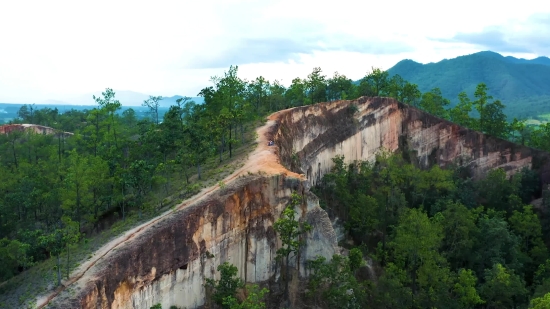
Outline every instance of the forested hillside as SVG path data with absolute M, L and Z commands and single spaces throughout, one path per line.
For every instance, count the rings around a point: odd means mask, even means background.
M 540 188 L 536 173 L 526 169 L 507 180 L 503 169 L 492 170 L 483 180 L 473 181 L 465 168 L 459 167 L 443 170 L 436 165 L 428 170 L 420 170 L 402 154 L 379 153 L 375 162 L 356 162 L 347 166 L 342 156 L 334 158 L 335 167 L 315 190 L 323 206 L 333 216 L 343 220 L 347 233 L 353 240 L 353 245 L 374 260 L 374 264 L 360 270 L 361 263 L 350 257 L 335 256 L 329 263 L 322 258 L 312 263 L 311 268 L 316 273 L 309 285 L 311 301 L 323 308 L 460 308 L 526 308 L 530 301 L 534 308 L 547 308 L 550 289 L 550 261 L 548 252 L 550 191 L 545 190 L 542 204 L 538 208 L 528 204 Z M 379 267 L 383 269 L 375 283 L 367 270 Z M 343 293 L 341 286 L 353 293 Z
M 487 95 L 490 89 L 483 83 L 477 84 L 473 97 L 460 92 L 457 105 L 452 108 L 438 87 L 422 93 L 417 85 L 378 69 L 368 72 L 358 84 L 338 72 L 329 78 L 317 67 L 306 78 L 295 78 L 287 89 L 277 81 L 268 81 L 261 76 L 251 81 L 240 79 L 237 67 L 231 67 L 221 76 L 212 78 L 213 85 L 203 88 L 198 95 L 204 98 L 204 104 L 196 104 L 188 98 L 180 98 L 163 117 L 159 113 L 159 97 L 151 97 L 143 104 L 150 109 L 150 119 L 138 120 L 131 109 L 119 114 L 121 103 L 110 88 L 94 99 L 98 106 L 91 110 L 66 112 L 62 114 L 31 110 L 28 106 L 21 108 L 17 122 L 40 124 L 75 133 L 72 137 L 15 132 L 0 136 L 0 264 L 0 280 L 6 280 L 50 258 L 56 261 L 55 285 L 75 266 L 70 254 L 102 228 L 124 220 L 154 214 L 167 204 L 176 203 L 200 190 L 199 180 L 204 177 L 206 161 L 214 162 L 212 169 L 223 169 L 215 164 L 233 156 L 236 148 L 246 144 L 254 122 L 275 111 L 291 107 L 363 96 L 390 96 L 440 117 L 489 134 L 550 151 L 550 124 L 532 128 L 517 120 L 509 121 L 504 114 L 505 105 Z M 391 163 L 393 159 L 381 157 L 392 168 L 379 171 L 372 167 L 358 169 L 356 173 L 386 173 L 384 177 L 339 184 L 336 190 L 328 180 L 325 190 L 327 206 L 346 204 L 342 212 L 365 211 L 356 215 L 344 216 L 351 233 L 368 236 L 375 228 L 382 239 L 364 238 L 366 244 L 378 239 L 384 250 L 376 252 L 386 270 L 384 280 L 388 290 L 403 291 L 404 295 L 384 294 L 387 301 L 398 300 L 405 295 L 417 295 L 425 282 L 448 284 L 458 275 L 465 289 L 488 280 L 508 276 L 518 292 L 507 291 L 514 299 L 513 304 L 525 304 L 531 294 L 526 291 L 539 285 L 538 265 L 546 260 L 546 246 L 541 246 L 542 236 L 537 215 L 524 208 L 533 190 L 529 173 L 508 183 L 497 170 L 487 186 L 499 183 L 504 187 L 477 191 L 467 176 L 457 179 L 451 171 L 430 171 L 426 180 L 411 187 L 416 181 L 403 171 L 413 168 L 406 162 Z M 454 205 L 463 213 L 460 203 L 472 214 L 468 222 L 468 245 L 449 244 L 454 255 L 439 250 L 442 245 L 441 216 L 436 214 Z M 480 249 L 480 256 L 471 259 L 461 256 L 488 240 L 486 230 L 494 227 L 490 235 L 503 235 L 507 237 L 497 249 Z M 425 234 L 434 235 L 426 252 L 416 252 L 417 238 Z M 340 164 L 334 180 L 348 181 L 353 174 Z M 442 304 L 431 297 L 427 300 L 406 300 L 417 307 Z M 369 212 L 392 206 L 383 221 Z M 395 223 L 419 221 L 419 226 L 394 228 Z M 353 194 L 364 194 L 352 199 L 339 195 L 350 189 Z M 489 201 L 494 211 L 479 209 L 478 205 Z M 481 304 L 465 290 L 472 299 L 464 300 L 468 304 Z M 363 209 L 354 209 L 354 200 L 366 205 Z M 440 255 L 454 263 L 447 269 Z M 520 217 L 516 226 L 511 220 L 516 211 Z M 476 273 L 456 271 L 465 266 Z M 420 268 L 424 271 L 421 278 L 414 275 Z M 490 298 L 480 290 L 479 294 L 487 302 Z M 4 291 L 10 293 L 11 284 L 5 284 Z M 437 289 L 448 289 L 447 284 Z M 412 174 L 425 175 L 412 170 Z M 422 264 L 433 260 L 433 264 Z
M 481 82 L 485 83 L 490 90 L 489 94 L 499 99 L 508 107 L 506 113 L 510 117 L 527 117 L 550 112 L 550 58 L 542 57 L 531 60 L 519 59 L 512 57 L 504 57 L 497 53 L 486 51 L 441 61 L 436 63 L 422 64 L 409 60 L 403 60 L 388 70 L 390 76 L 397 74 L 402 78 L 418 85 L 420 91 L 428 91 L 436 87 L 440 88 L 443 96 L 451 99 L 451 103 L 456 104 L 458 94 L 464 90 L 468 95 L 473 95 L 477 84 Z

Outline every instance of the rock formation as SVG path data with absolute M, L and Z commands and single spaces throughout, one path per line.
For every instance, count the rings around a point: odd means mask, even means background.
M 388 98 L 377 97 L 318 104 L 281 111 L 270 116 L 267 124 L 258 130 L 258 147 L 250 156 L 248 163 L 225 180 L 226 188 L 210 188 L 194 199 L 129 232 L 105 248 L 98 257 L 82 265 L 70 287 L 77 294 L 63 300 L 59 296 L 51 302 L 58 308 L 148 308 L 159 302 L 165 309 L 173 305 L 184 308 L 197 308 L 205 303 L 204 279 L 217 276 L 216 267 L 227 260 L 238 267 L 241 277 L 247 281 L 268 283 L 270 289 L 277 290 L 276 281 L 280 273 L 275 258 L 279 243 L 272 226 L 286 205 L 293 189 L 305 197 L 305 202 L 298 211 L 302 219 L 313 225 L 313 230 L 308 233 L 305 246 L 300 253 L 297 268 L 304 277 L 304 262 L 319 255 L 329 258 L 338 251 L 336 235 L 327 214 L 319 207 L 317 199 L 309 190 L 332 166 L 332 157 L 343 154 L 347 161 L 373 159 L 376 152 L 383 148 L 392 151 L 401 150 L 421 167 L 436 163 L 442 166 L 455 163 L 470 167 L 475 177 L 479 177 L 492 168 L 503 167 L 510 175 L 525 166 L 532 167 L 540 173 L 543 182 L 550 183 L 550 162 L 548 154 L 475 132 L 427 114 Z M 267 140 L 275 140 L 275 146 L 267 146 Z
M 29 131 L 38 134 L 57 134 L 61 133 L 66 136 L 71 136 L 75 134 L 68 132 L 60 132 L 53 128 L 45 126 L 32 124 L 10 124 L 6 125 L 0 125 L 0 134 L 8 134 L 11 132 L 20 132 Z

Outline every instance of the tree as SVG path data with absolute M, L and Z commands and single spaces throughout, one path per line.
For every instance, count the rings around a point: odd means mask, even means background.
M 115 93 L 111 88 L 106 88 L 105 92 L 102 92 L 102 98 L 94 95 L 93 98 L 100 107 L 108 116 L 109 120 L 108 120 L 106 137 L 103 139 L 108 142 L 109 146 L 112 141 L 116 149 L 118 147 L 117 134 L 117 129 L 118 125 L 116 121 L 115 113 L 120 110 L 122 105 L 119 101 L 115 99 Z
M 277 80 L 270 84 L 270 85 L 268 93 L 268 97 L 267 99 L 269 103 L 269 109 L 272 110 L 278 110 L 283 109 L 288 107 L 287 104 L 285 97 L 286 90 L 284 86 Z
M 149 191 L 152 184 L 152 175 L 154 170 L 154 166 L 150 164 L 143 160 L 137 160 L 130 165 L 127 177 L 127 182 L 134 190 L 136 201 L 138 205 L 139 209 L 139 217 L 141 218 L 144 200 L 144 198 Z
M 419 89 L 418 90 L 418 85 L 409 83 L 410 82 L 405 82 L 402 93 L 402 97 L 403 102 L 418 108 L 419 104 L 419 100 L 421 97 L 421 93 Z
M 224 72 L 224 77 L 212 77 L 212 81 L 216 84 L 216 89 L 212 97 L 212 102 L 214 102 L 220 107 L 216 111 L 216 115 L 223 115 L 227 121 L 227 128 L 228 138 L 227 142 L 229 147 L 229 156 L 232 157 L 232 150 L 237 138 L 237 130 L 239 123 L 242 127 L 242 122 L 246 115 L 245 110 L 247 106 L 243 95 L 246 89 L 244 81 L 238 77 L 238 66 L 231 66 L 227 72 Z
M 487 102 L 493 98 L 487 94 L 488 88 L 485 83 L 479 83 L 476 88 L 474 95 L 476 100 L 472 102 L 473 107 L 478 111 L 480 117 L 479 119 L 479 123 L 476 129 L 484 133 L 486 128 L 485 125 L 485 121 L 486 115 L 485 111 L 486 105 L 490 102 Z
M 517 270 L 521 270 L 520 255 L 520 238 L 510 231 L 507 223 L 502 216 L 502 213 L 498 213 L 493 210 L 487 210 L 487 213 L 481 214 L 477 222 L 477 226 L 479 229 L 479 233 L 472 251 L 469 251 L 474 263 L 471 268 L 478 274 L 482 274 L 484 270 L 492 267 L 496 264 L 500 264 L 510 269 Z
M 448 112 L 446 108 L 450 103 L 450 101 L 442 96 L 441 90 L 439 88 L 435 88 L 430 91 L 423 94 L 420 102 L 419 107 L 423 110 L 429 113 L 438 117 L 448 119 L 449 117 Z
M 506 172 L 501 168 L 491 170 L 487 173 L 486 177 L 478 182 L 478 186 L 480 187 L 480 192 L 481 204 L 493 209 L 498 210 L 506 211 L 508 215 L 512 214 L 513 210 L 519 210 L 523 206 L 520 198 L 517 196 L 520 185 L 521 178 L 517 177 L 507 179 Z
M 462 268 L 473 264 L 473 260 L 471 254 L 474 245 L 479 232 L 476 222 L 479 215 L 476 210 L 469 210 L 463 205 L 457 202 L 452 202 L 446 201 L 445 208 L 442 214 L 445 221 L 443 225 L 444 239 L 443 237 L 442 248 L 443 255 L 450 264 L 452 270 L 456 271 Z
M 0 265 L 3 265 L 0 269 L 0 280 L 4 281 L 16 275 L 18 267 L 22 266 L 24 270 L 25 269 L 32 265 L 32 257 L 28 253 L 30 249 L 30 245 L 16 240 L 11 240 L 4 238 L 0 240 Z
M 149 99 L 145 100 L 142 104 L 142 106 L 147 107 L 149 108 L 154 120 L 157 125 L 159 124 L 159 113 L 160 101 L 163 99 L 162 96 L 149 96 Z
M 310 99 L 311 104 L 327 101 L 327 85 L 326 76 L 322 75 L 322 71 L 320 67 L 315 67 L 311 73 L 307 77 L 305 81 L 306 90 L 308 95 Z
M 530 146 L 533 147 L 546 151 L 550 151 L 550 122 L 540 125 L 536 129 L 531 132 L 530 141 L 531 141 Z
M 547 248 L 544 243 L 543 238 L 541 223 L 536 213 L 535 214 L 531 205 L 523 205 L 523 211 L 514 210 L 512 215 L 509 219 L 510 227 L 515 234 L 521 238 L 520 247 L 525 257 L 523 259 L 523 266 L 525 270 L 525 277 L 530 283 L 533 279 L 534 273 L 539 265 L 543 263 L 548 257 L 548 253 Z
M 442 169 L 436 164 L 426 171 L 421 171 L 416 183 L 415 190 L 416 195 L 421 196 L 421 205 L 429 211 L 430 209 L 426 202 L 427 200 L 436 201 L 449 194 L 456 188 L 452 180 L 452 171 Z
M 483 304 L 484 302 L 479 295 L 476 289 L 476 283 L 477 279 L 472 271 L 468 269 L 460 269 L 458 272 L 458 277 L 456 282 L 453 287 L 453 294 L 455 299 L 457 299 L 460 308 L 468 309 L 480 304 Z
M 472 110 L 472 103 L 465 92 L 461 92 L 458 96 L 459 102 L 457 105 L 449 110 L 449 116 L 451 121 L 463 126 L 473 129 L 476 129 L 475 124 L 475 119 L 471 118 L 469 114 Z
M 266 305 L 263 301 L 265 295 L 270 291 L 266 288 L 259 289 L 261 288 L 256 284 L 254 284 L 247 287 L 245 291 L 247 295 L 246 299 L 245 299 L 240 304 L 235 297 L 231 296 L 224 298 L 223 305 L 227 306 L 231 309 L 265 309 Z
M 41 236 L 39 241 L 42 246 L 47 249 L 51 256 L 55 256 L 57 260 L 56 266 L 57 272 L 57 286 L 61 286 L 61 263 L 60 256 L 65 246 L 63 238 L 64 234 L 63 230 L 58 228 L 53 231 L 52 233 Z
M 509 135 L 510 127 L 507 121 L 507 118 L 503 111 L 505 107 L 499 100 L 494 101 L 494 102 L 487 104 L 484 108 L 482 117 L 480 117 L 480 123 L 483 123 L 485 133 L 493 136 L 505 139 Z
M 63 237 L 62 239 L 65 244 L 67 251 L 66 279 L 70 278 L 69 277 L 70 271 L 70 248 L 79 242 L 81 235 L 79 229 L 79 224 L 73 221 L 68 217 L 62 217 L 62 221 L 64 225 L 63 232 Z
M 244 288 L 244 284 L 241 279 L 237 277 L 238 270 L 237 267 L 227 262 L 225 262 L 216 268 L 220 273 L 220 278 L 218 281 L 208 278 L 206 280 L 206 287 L 213 289 L 212 300 L 223 308 L 231 309 L 231 303 L 227 301 L 227 297 L 235 297 L 238 288 Z
M 295 78 L 290 85 L 285 93 L 285 97 L 287 102 L 289 103 L 290 107 L 300 106 L 309 104 L 309 100 L 306 95 L 306 81 L 299 78 Z
M 524 283 L 519 276 L 512 271 L 507 269 L 501 264 L 497 263 L 490 269 L 485 270 L 485 283 L 481 286 L 480 290 L 482 298 L 486 301 L 487 308 L 516 308 L 518 304 L 524 303 L 527 292 Z
M 393 252 L 394 260 L 395 265 L 405 270 L 410 281 L 412 303 L 415 304 L 419 302 L 432 303 L 437 301 L 432 299 L 428 300 L 426 292 L 440 282 L 449 285 L 449 274 L 445 267 L 445 259 L 438 253 L 443 237 L 443 232 L 442 225 L 435 219 L 430 220 L 426 214 L 416 209 L 407 209 L 399 219 L 399 223 L 395 230 L 395 238 L 388 244 Z M 435 295 L 436 297 L 444 299 L 448 295 Z M 448 273 L 437 273 L 437 268 Z M 426 277 L 430 273 L 430 280 Z
M 385 89 L 384 94 L 390 97 L 392 97 L 401 102 L 403 102 L 404 98 L 404 93 L 405 81 L 400 75 L 396 74 L 389 79 L 387 83 L 387 89 Z
M 251 99 L 253 103 L 255 112 L 258 116 L 260 113 L 260 109 L 265 108 L 264 105 L 267 100 L 269 93 L 270 87 L 270 83 L 263 76 L 259 76 L 253 81 L 248 84 L 249 91 L 248 91 L 251 96 Z M 272 109 L 270 105 L 267 110 L 271 111 Z
M 329 78 L 327 82 L 327 97 L 329 101 L 350 99 L 349 98 L 354 93 L 353 87 L 352 80 L 347 78 L 345 75 L 342 75 L 337 72 L 335 72 L 332 78 Z
M 309 276 L 309 296 L 315 299 L 316 305 L 323 304 L 325 308 L 364 308 L 366 299 L 365 287 L 354 277 L 354 270 L 363 264 L 354 264 L 358 261 L 352 261 L 351 257 L 346 257 L 338 255 L 334 255 L 328 263 L 324 257 L 319 257 L 316 259 L 308 262 L 308 268 L 311 272 Z M 360 250 L 355 250 L 354 255 L 358 252 L 362 263 L 362 255 Z M 359 256 L 354 256 L 355 259 Z
M 367 73 L 367 74 L 362 80 L 363 85 L 360 84 L 360 89 L 364 92 L 360 95 L 368 95 L 379 96 L 386 90 L 388 83 L 389 77 L 389 73 L 380 69 L 381 68 L 376 68 L 372 67 L 371 72 Z
M 550 293 L 548 293 L 541 297 L 535 298 L 531 300 L 529 308 L 532 309 L 546 309 L 550 308 Z
M 66 176 L 64 180 L 65 184 L 62 189 L 63 205 L 63 209 L 68 212 L 80 227 L 83 216 L 89 212 L 89 208 L 91 197 L 89 189 L 89 181 L 88 172 L 89 164 L 86 156 L 81 156 L 74 148 L 70 153 L 68 160 L 68 168 Z
M 526 119 L 520 120 L 519 120 L 515 117 L 510 125 L 510 136 L 511 140 L 522 145 L 525 145 L 526 138 L 528 138 L 528 133 L 529 133 L 526 129 Z
M 290 278 L 290 263 L 291 253 L 294 257 L 303 244 L 303 241 L 299 239 L 301 235 L 310 230 L 311 230 L 311 226 L 306 223 L 300 223 L 296 218 L 296 212 L 294 208 L 300 205 L 302 201 L 301 197 L 294 191 L 291 196 L 290 201 L 286 208 L 283 211 L 279 219 L 274 223 L 273 228 L 280 238 L 283 246 L 277 250 L 277 257 L 282 260 L 284 259 L 284 263 L 286 271 L 284 279 L 285 283 L 284 299 L 288 303 L 288 289 Z

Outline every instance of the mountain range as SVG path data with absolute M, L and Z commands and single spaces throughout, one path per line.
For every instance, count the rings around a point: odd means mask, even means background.
M 135 106 L 141 106 L 143 102 L 149 98 L 149 95 L 147 94 L 132 91 L 122 90 L 115 90 L 115 98 L 120 101 L 121 104 L 126 107 Z M 64 105 L 83 105 L 90 106 L 97 105 L 93 99 L 93 95 L 97 95 L 102 92 L 97 92 L 78 96 L 64 100 L 46 100 L 39 103 L 43 104 Z M 163 96 L 160 102 L 160 107 L 165 107 L 167 108 L 173 105 L 177 105 L 176 100 L 183 97 L 179 95 L 173 95 L 175 96 L 165 97 Z M 205 100 L 201 97 L 190 97 L 197 103 L 201 103 Z
M 425 92 L 437 87 L 441 89 L 443 96 L 450 99 L 453 104 L 458 101 L 457 97 L 460 92 L 464 91 L 472 98 L 478 83 L 483 82 L 488 86 L 488 93 L 508 106 L 505 111 L 509 116 L 520 117 L 529 117 L 545 113 L 550 113 L 550 57 L 540 57 L 530 60 L 508 56 L 506 57 L 492 51 L 484 51 L 451 59 L 446 59 L 436 63 L 422 64 L 409 59 L 403 60 L 388 70 L 390 76 L 397 74 L 407 81 L 418 85 L 420 91 Z

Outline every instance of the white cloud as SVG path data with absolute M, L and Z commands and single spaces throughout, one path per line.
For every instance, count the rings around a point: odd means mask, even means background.
M 362 77 L 372 66 L 388 69 L 401 59 L 408 58 L 421 62 L 432 62 L 478 51 L 483 47 L 468 40 L 442 41 L 478 33 L 487 34 L 486 29 L 498 29 L 508 34 L 504 39 L 520 43 L 520 47 L 533 52 L 521 54 L 536 56 L 548 51 L 545 39 L 549 23 L 540 23 L 549 19 L 550 5 L 539 1 L 525 0 L 520 5 L 508 6 L 498 2 L 466 0 L 459 2 L 423 1 L 364 1 L 314 2 L 306 0 L 291 0 L 119 1 L 95 1 L 89 2 L 53 0 L 37 1 L 2 1 L 0 7 L 0 101 L 24 102 L 62 99 L 110 88 L 167 96 L 178 94 L 194 96 L 209 83 L 211 75 L 222 75 L 231 63 L 239 66 L 242 77 L 252 79 L 259 75 L 280 80 L 287 86 L 294 77 L 304 77 L 317 65 L 329 76 L 336 70 L 354 79 Z M 528 18 L 538 12 L 536 23 Z

